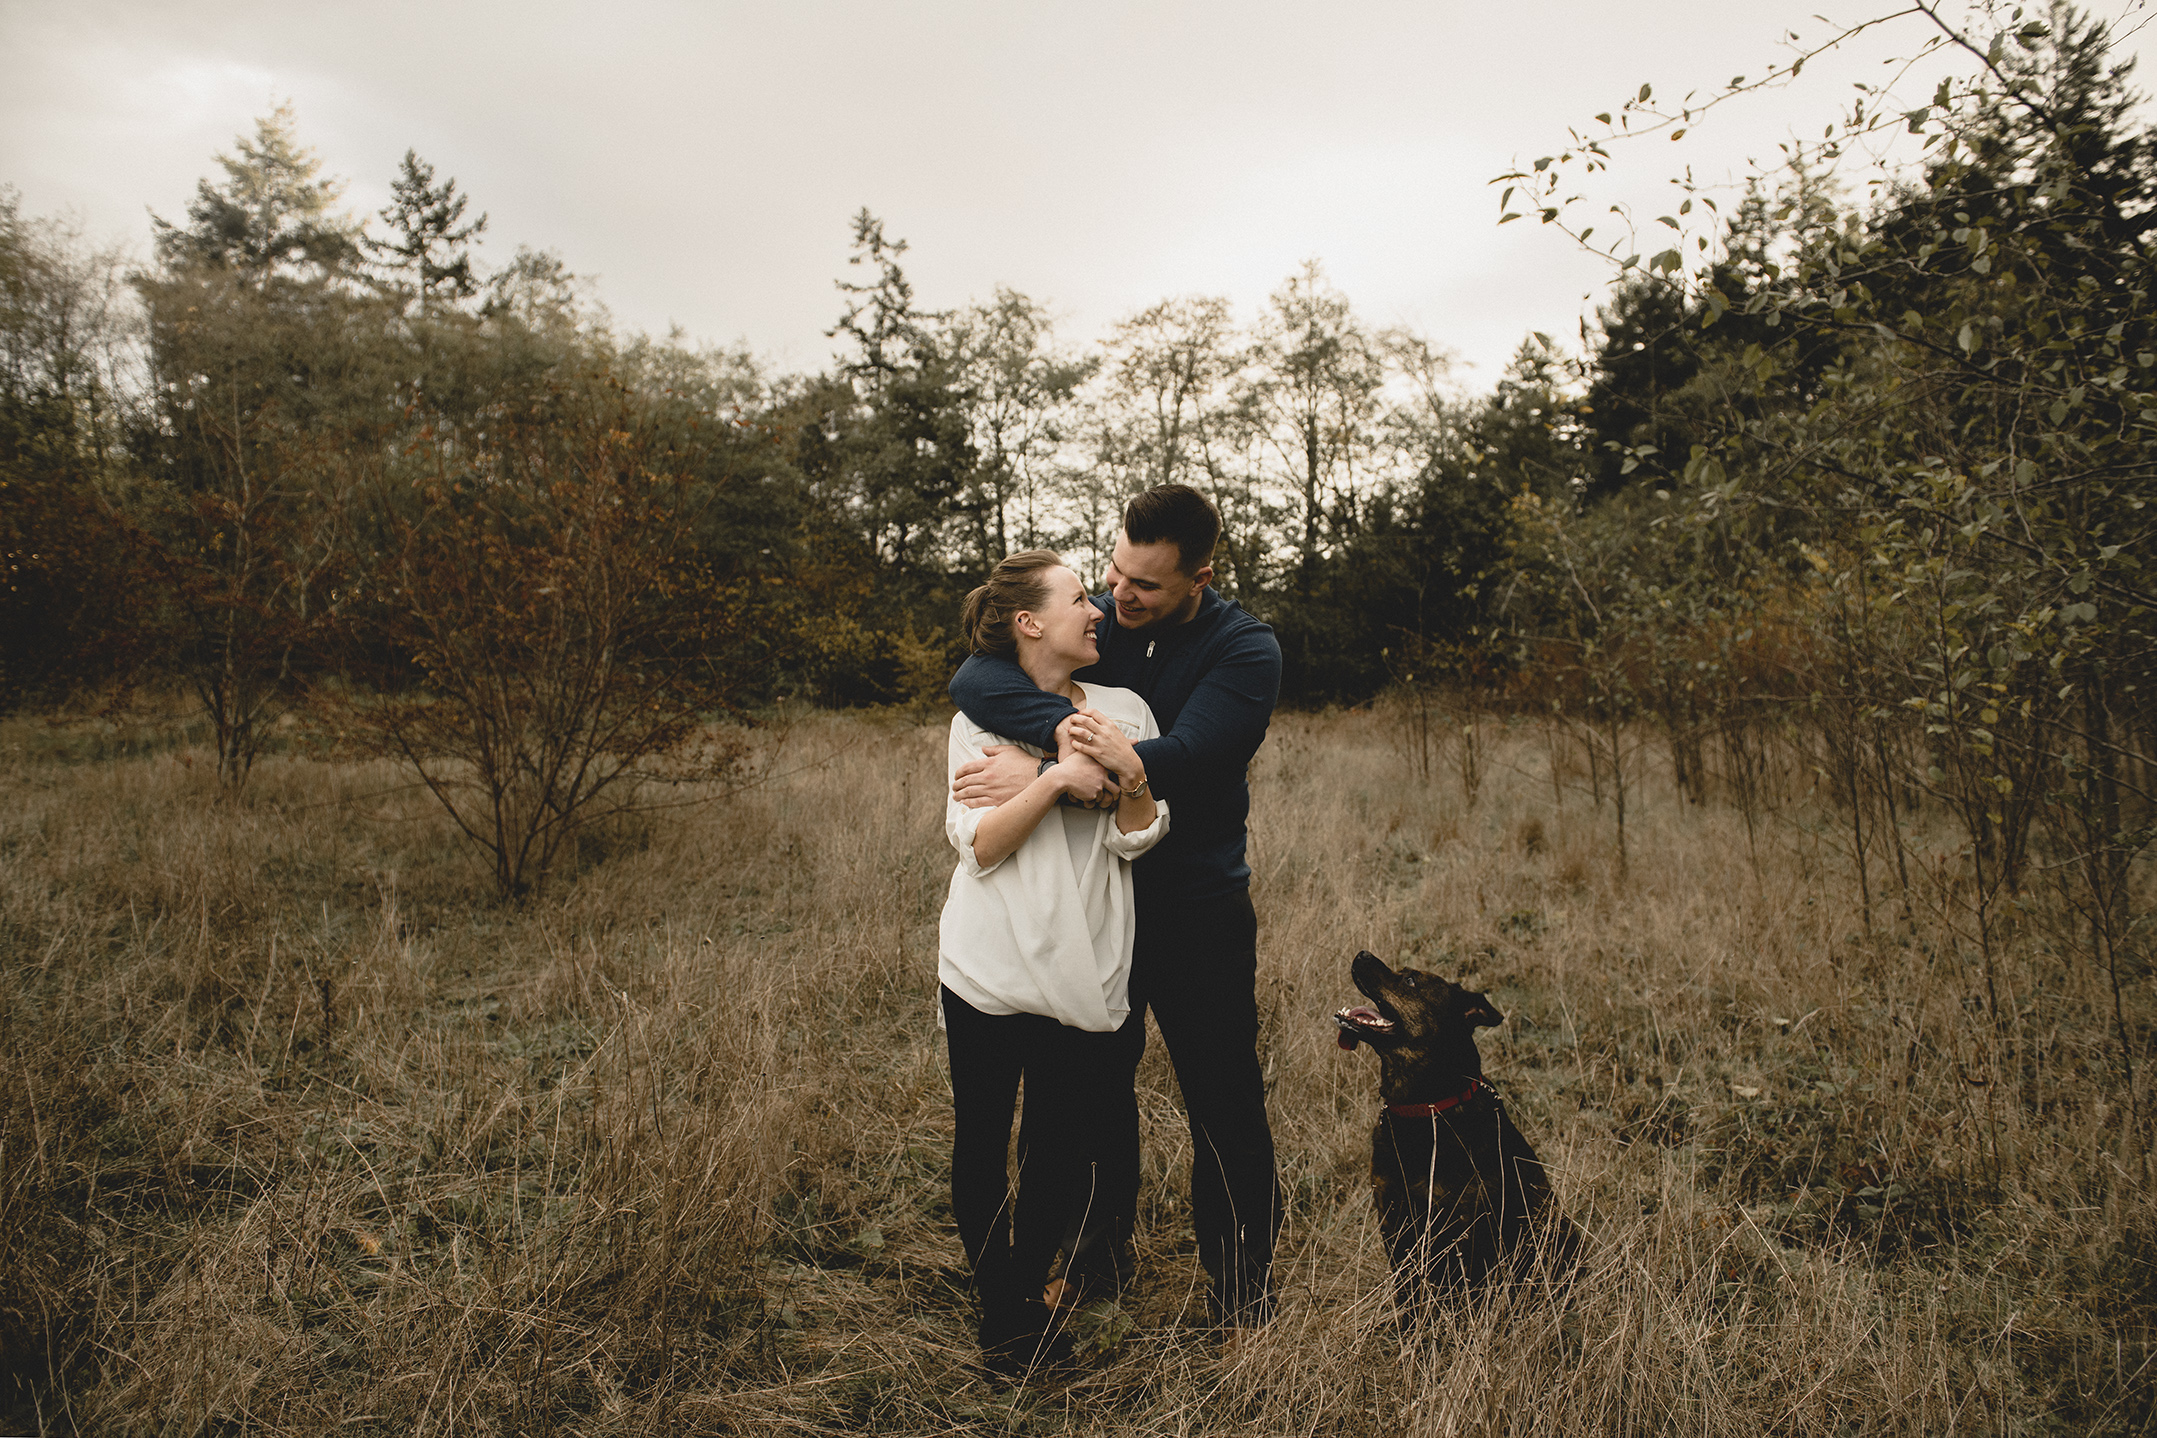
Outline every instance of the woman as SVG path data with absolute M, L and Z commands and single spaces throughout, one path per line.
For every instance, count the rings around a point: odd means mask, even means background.
M 1150 710 L 1132 690 L 1076 684 L 1071 675 L 1096 661 L 1098 612 L 1077 576 L 1052 551 L 1034 550 L 1008 556 L 966 600 L 962 628 L 975 652 L 1013 657 L 1042 690 L 1067 697 L 1079 711 L 1070 753 L 1045 764 L 1028 789 L 993 809 L 969 809 L 947 799 L 946 834 L 960 857 L 941 921 L 939 975 L 954 1097 L 953 1208 L 981 1304 L 981 1344 L 992 1366 L 1021 1369 L 1039 1354 L 1051 1315 L 1043 1290 L 1057 1247 L 1080 1229 L 1090 1192 L 1104 1087 L 1133 1081 L 1114 1036 L 1129 1014 L 1127 987 L 1135 926 L 1130 863 L 1166 834 L 1168 809 L 1153 799 L 1132 741 L 1159 733 Z M 953 716 L 946 777 L 993 745 L 1012 744 L 961 715 Z M 1026 1106 L 1016 1195 L 1010 1197 L 1005 1156 L 1021 1078 Z M 1074 808 L 1059 801 L 1098 793 L 1100 767 L 1117 777 L 1120 793 L 1113 809 Z

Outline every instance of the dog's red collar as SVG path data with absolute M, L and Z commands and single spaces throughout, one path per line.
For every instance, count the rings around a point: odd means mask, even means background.
M 1387 1105 L 1383 1111 L 1388 1115 L 1406 1118 L 1424 1118 L 1435 1117 L 1468 1102 L 1480 1092 L 1488 1091 L 1495 1093 L 1494 1087 L 1481 1078 L 1471 1078 L 1467 1089 L 1457 1095 L 1431 1103 Z

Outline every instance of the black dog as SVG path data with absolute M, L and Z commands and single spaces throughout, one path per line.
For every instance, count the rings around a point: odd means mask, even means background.
M 1344 1050 L 1368 1042 L 1380 1055 L 1383 1108 L 1374 1130 L 1371 1169 L 1375 1203 L 1395 1275 L 1396 1298 L 1403 1318 L 1414 1321 L 1440 1293 L 1479 1287 L 1503 1264 L 1512 1277 L 1525 1277 L 1541 1253 L 1553 1274 L 1569 1274 L 1576 1261 L 1580 1233 L 1551 1203 L 1551 1186 L 1532 1147 L 1512 1123 L 1496 1090 L 1484 1078 L 1473 1030 L 1504 1022 L 1486 996 L 1429 974 L 1392 968 L 1365 950 L 1352 963 L 1353 981 L 1374 1006 L 1342 1009 L 1335 1016 Z

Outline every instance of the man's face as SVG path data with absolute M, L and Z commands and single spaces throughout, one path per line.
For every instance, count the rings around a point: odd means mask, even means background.
M 1213 575 L 1209 564 L 1188 575 L 1181 571 L 1178 548 L 1169 540 L 1137 545 L 1120 531 L 1105 579 L 1115 601 L 1114 613 L 1118 625 L 1128 629 L 1184 623 L 1197 613 L 1202 591 Z

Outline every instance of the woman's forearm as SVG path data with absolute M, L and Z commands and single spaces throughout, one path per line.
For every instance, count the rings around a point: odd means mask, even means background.
M 1054 808 L 1063 789 L 1062 781 L 1052 772 L 1037 777 L 1016 796 L 986 813 L 976 829 L 973 844 L 975 862 L 983 868 L 991 867 L 1016 851 L 1032 833 L 1045 815 Z
M 1071 732 L 1073 748 L 1107 770 L 1121 788 L 1117 811 L 1118 832 L 1127 834 L 1143 830 L 1153 823 L 1157 812 L 1142 760 L 1120 728 L 1106 715 L 1089 707 L 1079 709 Z
M 1134 798 L 1121 798 L 1118 804 L 1116 818 L 1119 832 L 1127 834 L 1140 831 L 1153 824 L 1157 816 L 1157 806 L 1149 790 Z

